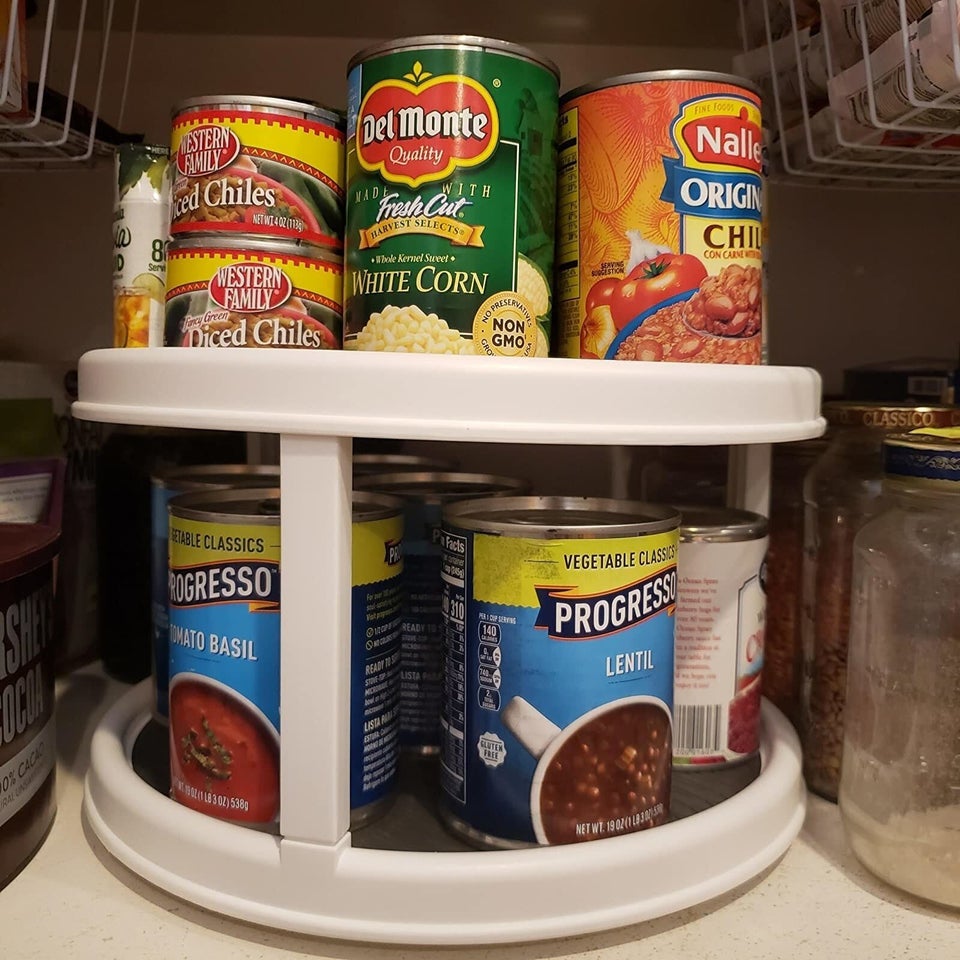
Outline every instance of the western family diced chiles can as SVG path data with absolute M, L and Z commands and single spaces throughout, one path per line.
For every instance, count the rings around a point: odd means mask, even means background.
M 397 472 L 355 478 L 355 489 L 375 491 L 399 498 L 404 506 L 403 617 L 401 631 L 400 692 L 400 749 L 432 754 L 439 751 L 443 668 L 443 648 L 441 602 L 441 561 L 440 532 L 442 508 L 445 503 L 483 496 L 527 493 L 530 484 L 517 479 L 484 474 L 445 472 Z
M 766 581 L 767 523 L 765 517 L 745 511 L 706 507 L 680 507 L 681 517 L 676 620 L 674 731 L 674 763 L 691 767 L 730 763 L 754 755 L 759 747 L 759 723 L 766 612 Z
M 673 70 L 617 77 L 574 90 L 562 98 L 559 128 L 558 281 L 560 353 L 565 356 L 603 359 L 761 364 L 764 334 L 761 266 L 763 190 L 760 94 L 744 80 L 721 74 Z
M 279 500 L 279 488 L 256 488 L 184 494 L 169 503 L 169 633 L 170 655 L 169 733 L 172 797 L 182 804 L 209 815 L 249 825 L 268 827 L 278 820 L 280 796 L 280 517 L 270 504 Z
M 137 144 L 121 144 L 115 153 L 114 244 L 113 292 L 114 302 L 114 347 L 154 347 L 163 345 L 163 329 L 167 231 L 169 216 L 169 182 L 167 178 L 168 154 L 165 147 Z
M 577 842 L 616 836 L 666 822 L 670 801 L 674 635 L 679 517 L 673 509 L 625 501 L 533 497 L 472 500 L 445 508 L 442 531 L 442 600 L 446 655 L 441 740 L 442 815 L 453 830 L 479 845 L 503 847 Z
M 547 356 L 550 339 L 556 183 L 556 121 L 558 105 L 558 74 L 555 65 L 526 49 L 502 41 L 462 36 L 426 36 L 394 41 L 363 51 L 352 59 L 348 69 L 347 152 L 347 270 L 345 347 L 356 349 L 500 356 Z
M 169 561 L 168 555 L 169 533 L 169 503 L 174 497 L 190 492 L 199 492 L 216 488 L 279 486 L 280 479 L 279 467 L 238 464 L 219 464 L 175 468 L 151 477 L 151 576 L 152 676 L 154 695 L 153 713 L 156 720 L 167 723 L 169 703 L 169 626 L 168 593 Z
M 298 239 L 339 251 L 342 247 L 343 217 L 343 120 L 339 113 L 309 102 L 266 97 L 217 96 L 189 99 L 174 108 L 171 146 L 175 175 L 171 197 L 170 233 L 175 237 L 199 231 Z
M 404 524 L 401 501 L 365 491 L 353 494 L 353 545 L 352 549 L 350 779 L 351 827 L 361 827 L 386 810 L 396 786 L 399 751 L 400 684 L 403 550 Z
M 342 264 L 340 259 L 312 245 L 295 242 L 196 235 L 169 243 L 166 295 L 165 345 L 186 347 L 336 349 L 341 345 Z

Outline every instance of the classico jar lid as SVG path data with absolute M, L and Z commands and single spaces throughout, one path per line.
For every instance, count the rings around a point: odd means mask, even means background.
M 870 428 L 892 432 L 906 432 L 911 430 L 960 426 L 960 407 L 942 405 L 877 403 L 858 401 L 828 401 L 823 404 L 822 413 L 830 426 Z
M 934 489 L 960 494 L 960 427 L 915 430 L 908 434 L 893 435 L 884 439 L 884 468 L 888 479 L 910 481 L 911 485 L 917 484 Z

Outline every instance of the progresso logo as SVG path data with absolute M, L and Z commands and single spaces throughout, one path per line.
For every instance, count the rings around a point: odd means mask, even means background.
M 608 593 L 584 596 L 575 594 L 576 587 L 536 587 L 540 608 L 535 624 L 536 628 L 545 629 L 551 639 L 573 641 L 597 639 L 642 623 L 674 605 L 676 601 L 676 566 L 670 566 L 641 581 Z
M 280 577 L 278 564 L 250 561 L 241 561 L 180 568 L 170 571 L 168 583 L 170 606 L 175 607 L 189 607 L 229 603 L 244 603 L 259 611 L 278 610 L 280 601 Z

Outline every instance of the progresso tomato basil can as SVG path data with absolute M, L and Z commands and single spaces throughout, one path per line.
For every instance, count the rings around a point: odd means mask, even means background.
M 339 251 L 342 247 L 343 215 L 343 119 L 339 113 L 305 101 L 245 96 L 215 96 L 187 99 L 174 109 L 171 146 L 175 175 L 172 192 L 170 232 L 173 237 L 199 232 L 255 235 L 302 240 Z
M 153 711 L 154 719 L 167 724 L 169 705 L 169 619 L 168 596 L 169 560 L 169 503 L 175 496 L 218 488 L 278 486 L 280 482 L 279 467 L 241 464 L 220 464 L 172 468 L 151 477 L 151 596 Z
M 396 497 L 403 502 L 404 517 L 403 615 L 401 628 L 400 705 L 400 749 L 425 754 L 435 754 L 439 751 L 443 668 L 443 648 L 441 602 L 441 563 L 440 530 L 443 504 L 483 496 L 521 494 L 530 490 L 527 482 L 513 478 L 484 474 L 424 471 L 420 472 L 399 472 L 354 477 L 355 490 L 370 490 Z
M 169 502 L 169 633 L 170 657 L 169 734 L 172 796 L 178 802 L 210 816 L 269 829 L 278 822 L 280 795 L 280 532 L 277 488 L 253 488 L 185 494 Z
M 164 345 L 181 347 L 339 349 L 341 341 L 342 260 L 317 247 L 297 242 L 199 235 L 169 243 L 167 259 L 166 311 Z
M 759 750 L 759 725 L 766 612 L 766 583 L 767 523 L 765 517 L 745 511 L 701 506 L 682 506 L 681 517 L 676 620 L 674 699 L 674 764 L 691 768 L 720 765 L 749 758 Z
M 464 36 L 425 36 L 392 41 L 360 52 L 348 67 L 347 156 L 347 267 L 345 347 L 349 349 L 501 356 L 547 356 L 550 338 L 556 183 L 556 121 L 558 105 L 558 73 L 554 64 L 526 49 L 503 41 Z
M 453 831 L 482 846 L 509 847 L 571 843 L 616 836 L 665 823 L 670 801 L 674 631 L 679 517 L 673 509 L 626 501 L 533 497 L 471 500 L 446 507 L 441 537 L 446 670 L 441 731 L 441 814 Z
M 600 359 L 760 364 L 763 359 L 762 275 L 763 155 L 760 93 L 746 81 L 722 74 L 673 70 L 618 77 L 573 90 L 562 98 L 559 128 L 558 279 L 560 353 L 565 356 Z

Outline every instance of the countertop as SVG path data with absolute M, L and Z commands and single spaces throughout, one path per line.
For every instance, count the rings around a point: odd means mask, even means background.
M 531 960 L 535 958 L 609 960 L 682 957 L 709 960 L 780 958 L 787 960 L 861 960 L 960 958 L 960 912 L 943 911 L 903 895 L 876 880 L 859 865 L 846 845 L 836 806 L 811 796 L 803 832 L 780 862 L 752 882 L 721 898 L 661 919 L 602 934 L 510 947 L 445 949 L 367 946 L 284 934 L 218 917 L 159 891 L 114 861 L 81 818 L 81 803 L 90 736 L 101 714 L 127 688 L 91 666 L 60 681 L 58 688 L 58 813 L 50 833 L 37 855 L 0 894 L 3 954 L 18 960 L 64 958 L 163 960 L 192 957 L 204 960 L 264 960 L 300 956 L 346 960 L 407 960 L 428 956 L 434 960 Z

